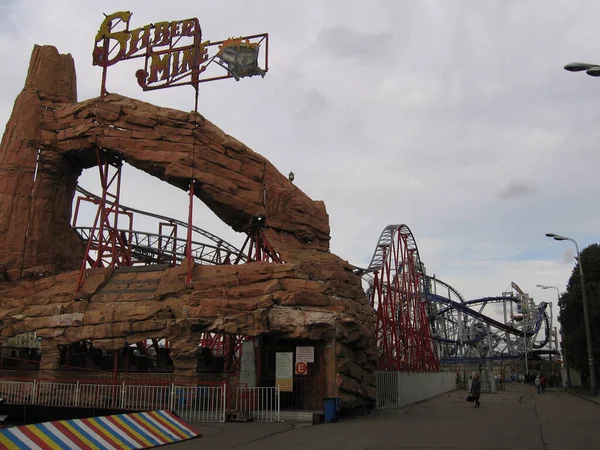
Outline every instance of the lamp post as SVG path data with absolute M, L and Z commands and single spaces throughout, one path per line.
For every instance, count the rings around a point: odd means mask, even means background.
M 560 333 L 561 335 L 562 349 L 564 365 L 566 373 L 566 381 L 567 387 L 571 388 L 571 383 L 570 370 L 568 364 L 567 357 L 566 344 L 564 338 L 564 327 L 561 323 L 561 329 Z M 555 289 L 557 293 L 557 299 L 558 303 L 557 304 L 559 308 L 561 308 L 560 303 L 560 293 L 558 288 L 554 286 L 542 285 L 538 285 L 536 286 L 542 289 Z
M 570 241 L 575 245 L 579 267 L 580 278 L 582 294 L 582 299 L 586 340 L 588 358 L 591 393 L 592 396 L 596 396 L 597 392 L 595 366 L 592 344 L 591 333 L 589 319 L 587 299 L 584 281 L 584 275 L 581 256 L 578 244 L 574 239 L 552 233 L 547 233 L 546 236 L 558 241 Z M 598 72 L 600 77 L 600 66 L 598 66 Z M 588 72 L 593 69 L 592 68 L 588 69 Z

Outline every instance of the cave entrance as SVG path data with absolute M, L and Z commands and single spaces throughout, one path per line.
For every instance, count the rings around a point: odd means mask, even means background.
M 289 410 L 299 410 L 319 412 L 323 410 L 323 401 L 325 396 L 324 383 L 325 364 L 324 359 L 325 342 L 305 339 L 282 339 L 270 336 L 263 336 L 261 340 L 258 381 L 260 386 L 270 387 L 280 383 L 280 406 L 282 411 Z M 283 370 L 286 379 L 280 379 Z M 290 358 L 292 363 L 291 371 L 289 367 Z

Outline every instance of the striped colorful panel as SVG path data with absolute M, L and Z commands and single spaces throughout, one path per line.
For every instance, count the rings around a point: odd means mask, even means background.
M 64 449 L 77 450 L 83 449 L 104 450 L 145 449 L 199 437 L 200 434 L 191 428 L 183 421 L 171 412 L 164 410 L 139 413 L 123 414 L 90 418 L 58 421 L 0 429 L 0 448 L 12 450 L 23 449 L 60 450 Z

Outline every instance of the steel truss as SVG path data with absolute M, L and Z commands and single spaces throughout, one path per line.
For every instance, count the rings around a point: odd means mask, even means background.
M 404 224 L 388 226 L 383 230 L 368 268 L 357 271 L 370 283 L 368 294 L 372 307 L 376 310 L 377 322 L 376 340 L 379 352 L 378 359 L 378 368 L 384 370 L 396 370 L 422 372 L 439 370 L 439 360 L 430 335 L 430 328 L 423 293 L 423 268 L 415 240 L 409 228 Z
M 426 277 L 425 288 L 433 339 L 435 340 L 442 363 L 469 362 L 487 360 L 520 359 L 527 353 L 528 357 L 544 354 L 558 354 L 555 345 L 553 351 L 546 348 L 552 338 L 552 325 L 547 311 L 548 305 L 544 301 L 522 314 L 514 314 L 514 310 L 519 310 L 523 299 L 521 294 L 490 297 L 466 301 L 456 290 L 439 279 Z
M 125 243 L 125 235 L 120 232 L 118 222 L 121 215 L 129 219 L 128 230 L 131 231 L 132 223 L 132 214 L 119 209 L 122 160 L 100 148 L 96 146 L 96 156 L 102 190 L 102 194 L 97 200 L 98 207 L 92 228 L 98 239 L 94 242 L 91 238 L 87 244 L 81 267 L 76 290 L 81 288 L 87 264 L 92 268 L 128 266 L 132 264 L 129 248 Z

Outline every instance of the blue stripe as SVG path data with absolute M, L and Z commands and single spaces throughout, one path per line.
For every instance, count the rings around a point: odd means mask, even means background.
M 127 448 L 131 448 L 131 444 L 127 441 L 115 431 L 112 427 L 105 423 L 100 420 L 99 421 L 99 417 L 93 417 L 86 419 L 91 423 L 98 427 L 102 432 L 92 427 L 89 427 L 101 436 L 108 442 L 115 447 L 119 447 L 112 440 L 104 435 L 107 434 L 116 439 L 120 443 Z M 107 417 L 106 415 L 102 417 Z
M 108 450 L 106 446 L 105 446 L 100 442 L 98 441 L 74 421 L 72 420 L 65 421 L 70 425 L 86 438 L 95 445 L 101 449 L 103 449 Z
M 164 445 L 163 443 L 157 440 L 154 436 L 144 429 L 138 424 L 132 420 L 130 418 L 128 415 L 121 415 L 122 420 L 135 430 L 142 436 L 146 439 L 150 441 L 154 446 Z
M 8 439 L 19 448 L 25 450 L 31 450 L 30 447 L 19 438 L 11 432 L 11 428 L 7 428 L 3 434 Z M 19 428 L 17 427 L 11 427 L 14 428 Z
M 196 436 L 196 434 L 192 432 L 189 428 L 182 426 L 178 421 L 174 420 L 172 416 L 170 416 L 167 412 L 163 410 L 156 411 L 158 415 L 162 416 L 165 420 L 166 420 L 173 426 L 179 430 L 185 435 L 192 437 Z
M 59 440 L 58 436 L 54 435 L 46 425 L 45 423 L 41 423 L 35 425 L 44 435 L 56 445 L 57 445 L 62 449 L 66 450 L 70 450 L 70 447 L 65 444 L 64 444 L 62 440 Z

